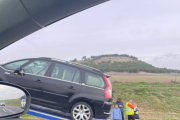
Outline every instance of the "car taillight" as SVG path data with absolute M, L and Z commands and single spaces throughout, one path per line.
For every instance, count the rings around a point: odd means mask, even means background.
M 105 98 L 113 99 L 112 98 L 112 89 L 110 84 L 107 78 L 105 77 L 107 76 L 103 76 L 104 79 L 106 83 L 107 88 L 106 86 L 105 91 Z

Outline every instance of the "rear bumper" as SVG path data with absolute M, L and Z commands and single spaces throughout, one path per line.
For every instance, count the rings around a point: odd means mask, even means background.
M 94 107 L 93 105 L 94 109 L 94 117 L 98 119 L 107 119 L 111 113 L 110 112 L 112 103 L 110 102 L 112 101 L 107 101 L 109 102 L 105 102 L 101 104 L 99 103 L 93 103 Z
M 104 115 L 104 113 L 100 115 L 95 115 L 95 118 L 98 119 L 107 119 L 110 115 L 110 113 L 107 114 L 106 112 Z
M 104 112 L 104 114 L 109 115 L 110 115 L 110 113 Z

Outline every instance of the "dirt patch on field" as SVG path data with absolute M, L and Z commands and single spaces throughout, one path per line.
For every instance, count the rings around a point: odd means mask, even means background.
M 158 82 L 161 83 L 168 83 L 172 81 L 173 79 L 174 81 L 174 77 L 172 76 L 113 76 L 110 78 L 113 83 L 115 81 L 125 83 L 137 82 L 141 82 L 154 83 Z M 180 81 L 180 77 L 179 76 L 178 81 Z
M 96 64 L 104 62 L 102 61 L 106 62 L 111 61 L 111 63 L 114 63 L 115 61 L 118 62 L 124 62 L 135 61 L 131 58 L 127 57 L 103 57 L 99 59 L 94 61 L 95 63 Z
M 176 78 L 176 81 L 179 82 L 180 82 L 180 76 L 178 73 L 176 77 L 175 76 L 175 74 L 160 74 L 150 73 L 142 72 L 136 73 L 120 72 L 106 72 L 105 74 L 112 76 L 110 78 L 111 82 L 127 83 L 136 82 L 140 82 L 155 83 L 157 82 L 162 83 L 169 83 L 173 81 L 175 81 L 175 78 Z
M 175 78 L 175 73 L 149 73 L 141 71 L 137 73 L 122 72 L 116 72 L 110 71 L 112 72 L 105 72 L 105 74 L 113 76 L 115 75 L 116 76 L 135 76 L 133 75 L 140 76 L 168 76 L 166 75 L 170 76 L 174 76 Z M 177 78 L 179 76 L 180 78 L 180 74 L 177 74 Z

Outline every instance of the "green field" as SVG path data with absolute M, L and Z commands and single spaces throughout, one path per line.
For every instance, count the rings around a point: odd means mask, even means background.
M 131 98 L 135 104 L 137 104 L 138 110 L 139 108 L 139 113 L 141 120 L 179 120 L 180 118 L 180 84 L 172 83 L 149 83 L 141 82 L 138 82 L 134 83 L 112 83 L 113 87 L 113 92 L 114 90 L 113 96 L 114 94 L 113 104 L 114 104 L 118 97 L 119 98 L 120 97 L 124 103 L 125 104 L 127 100 Z M 38 119 L 38 117 L 28 115 L 24 115 L 20 118 Z M 127 119 L 126 115 L 125 114 L 125 119 Z M 112 109 L 113 109 L 114 105 L 112 105 Z
M 141 73 L 126 73 L 112 72 L 108 72 L 110 73 L 105 73 L 112 76 L 110 79 L 111 79 L 113 87 L 114 92 L 113 95 L 114 95 L 113 104 L 114 104 L 116 100 L 120 97 L 124 103 L 125 104 L 129 98 L 133 99 L 139 110 L 139 113 L 141 120 L 180 120 L 180 74 L 177 74 L 177 83 L 175 83 L 175 75 L 173 74 L 156 74 L 140 72 Z M 36 117 L 28 115 L 25 115 L 21 118 L 38 119 L 38 117 Z M 125 114 L 125 119 L 127 120 L 127 118 Z M 114 105 L 112 105 L 112 110 L 114 106 Z M 92 83 L 95 84 L 99 84 L 97 83 Z
M 12 99 L 10 100 L 3 100 L 1 101 L 5 102 L 6 105 L 16 106 L 21 107 L 21 100 L 19 99 Z
M 45 119 L 38 117 L 26 114 L 24 115 L 22 115 L 21 118 L 26 119 L 32 119 L 45 120 Z
M 180 118 L 180 84 L 172 83 L 152 83 L 138 82 L 136 83 L 113 83 L 114 97 L 113 103 L 120 97 L 124 103 L 124 105 L 129 98 L 133 99 L 135 104 L 137 104 L 139 111 L 139 113 L 141 120 L 179 120 Z
M 138 82 L 154 83 L 158 82 L 161 83 L 169 83 L 176 80 L 178 82 L 180 82 L 180 74 L 177 74 L 177 75 L 174 73 L 169 74 L 165 73 L 167 74 L 161 74 L 163 73 L 159 74 L 142 72 L 136 73 L 118 72 L 107 72 L 104 74 L 110 75 L 111 82 L 127 83 Z

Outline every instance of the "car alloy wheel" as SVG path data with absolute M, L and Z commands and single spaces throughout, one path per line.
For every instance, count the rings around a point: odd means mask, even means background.
M 82 102 L 80 103 L 78 103 L 74 105 L 72 110 L 71 113 L 73 119 L 76 120 L 91 120 L 92 118 L 92 113 L 93 115 L 91 107 L 87 104 Z

